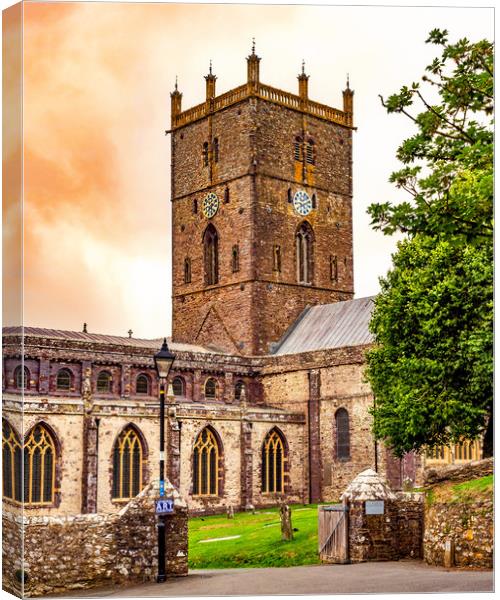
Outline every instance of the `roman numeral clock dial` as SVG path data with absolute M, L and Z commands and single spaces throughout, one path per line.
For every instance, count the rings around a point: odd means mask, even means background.
M 311 198 L 306 191 L 302 190 L 298 190 L 295 194 L 293 198 L 293 206 L 296 213 L 302 216 L 307 216 L 311 212 L 312 208 L 312 202 Z

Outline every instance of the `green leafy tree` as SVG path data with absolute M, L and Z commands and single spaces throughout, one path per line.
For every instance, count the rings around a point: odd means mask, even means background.
M 393 268 L 381 282 L 381 292 L 377 297 L 370 327 L 375 337 L 375 346 L 368 354 L 367 375 L 377 401 L 373 409 L 375 436 L 389 444 L 397 454 L 475 437 L 486 429 L 484 455 L 492 454 L 493 374 L 492 346 L 493 246 L 493 45 L 485 40 L 473 44 L 465 39 L 449 45 L 446 32 L 435 29 L 426 41 L 442 47 L 442 54 L 429 65 L 422 79 L 427 91 L 417 82 L 382 101 L 388 113 L 401 113 L 416 124 L 416 133 L 399 146 L 397 156 L 404 166 L 389 179 L 411 195 L 409 202 L 372 204 L 369 208 L 373 227 L 388 235 L 398 232 L 406 234 L 393 257 Z M 423 110 L 413 114 L 417 105 Z

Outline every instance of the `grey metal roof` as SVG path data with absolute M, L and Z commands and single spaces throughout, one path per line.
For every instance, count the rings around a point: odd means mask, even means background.
M 373 303 L 374 296 L 306 308 L 296 321 L 284 335 L 272 353 L 276 355 L 291 354 L 319 350 L 362 345 L 372 343 L 374 338 L 369 331 L 368 326 L 374 304 Z
M 150 339 L 144 339 L 111 335 L 89 333 L 32 327 L 24 327 L 16 326 L 14 327 L 4 327 L 2 331 L 3 335 L 21 335 L 23 328 L 25 336 L 53 339 L 59 339 L 71 341 L 100 343 L 149 349 L 159 349 L 164 338 Z M 181 351 L 203 353 L 223 353 L 200 346 L 189 344 L 172 342 L 168 337 L 168 343 L 172 350 L 177 351 Z

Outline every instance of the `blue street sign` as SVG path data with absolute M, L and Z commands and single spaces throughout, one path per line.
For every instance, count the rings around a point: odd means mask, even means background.
M 155 501 L 155 511 L 157 515 L 166 514 L 170 514 L 174 512 L 174 500 L 171 498 L 164 499 L 160 499 Z
M 165 494 L 165 484 L 164 480 L 160 480 L 159 485 L 159 493 L 162 498 Z

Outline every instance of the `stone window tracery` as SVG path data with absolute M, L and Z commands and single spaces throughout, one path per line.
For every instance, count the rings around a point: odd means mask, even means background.
M 24 502 L 26 505 L 41 504 L 54 504 L 55 488 L 56 446 L 53 437 L 44 425 L 39 423 L 28 434 L 24 446 Z
M 129 500 L 137 495 L 143 489 L 143 464 L 145 451 L 139 435 L 134 426 L 128 425 L 121 433 L 115 442 L 113 449 L 113 467 L 112 498 L 115 500 Z
M 262 446 L 262 493 L 283 493 L 285 485 L 285 445 L 283 437 L 276 429 L 272 429 L 267 435 Z
M 205 427 L 198 436 L 193 449 L 193 496 L 198 496 L 219 495 L 219 462 L 220 450 L 218 441 L 213 431 L 209 427 Z
M 297 230 L 296 237 L 296 256 L 297 278 L 298 283 L 312 283 L 314 266 L 313 255 L 313 245 L 314 237 L 312 228 L 305 220 Z
M 3 497 L 18 502 L 22 502 L 22 449 L 20 437 L 6 419 L 2 419 L 2 457 L 3 475 L 2 479 L 3 483 Z
M 349 418 L 348 411 L 344 408 L 340 408 L 335 412 L 336 436 L 336 458 L 345 460 L 350 458 L 350 441 Z

